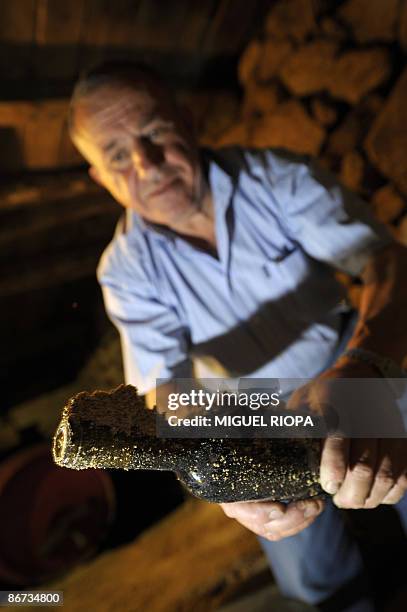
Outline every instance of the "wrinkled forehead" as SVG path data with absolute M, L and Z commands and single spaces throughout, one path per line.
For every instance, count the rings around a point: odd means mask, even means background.
M 81 99 L 75 102 L 75 128 L 79 133 L 85 131 L 91 133 L 99 129 L 106 129 L 125 124 L 128 119 L 141 124 L 160 116 L 170 117 L 176 113 L 164 89 L 148 87 L 144 84 L 131 84 L 116 82 L 101 85 L 93 91 L 81 97 Z

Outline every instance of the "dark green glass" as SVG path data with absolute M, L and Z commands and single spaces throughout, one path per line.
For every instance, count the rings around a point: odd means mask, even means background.
M 169 470 L 175 472 L 178 478 L 193 495 L 206 501 L 222 503 L 240 501 L 268 500 L 289 501 L 314 497 L 322 493 L 319 481 L 319 441 L 307 439 L 238 439 L 234 438 L 182 439 L 161 438 L 156 436 L 156 419 L 161 417 L 156 412 L 145 408 L 134 387 L 122 385 L 111 392 L 80 393 L 70 400 L 66 406 L 53 440 L 53 458 L 58 465 L 72 469 L 103 468 Z

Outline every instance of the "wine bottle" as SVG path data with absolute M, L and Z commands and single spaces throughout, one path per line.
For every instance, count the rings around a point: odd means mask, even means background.
M 240 439 L 233 438 L 185 439 L 161 438 L 156 436 L 156 419 L 161 417 L 156 411 L 146 409 L 135 388 L 130 385 L 122 385 L 110 392 L 97 391 L 92 393 L 82 392 L 71 398 L 65 407 L 53 441 L 53 457 L 57 465 L 74 469 L 103 468 L 171 470 L 193 495 L 206 501 L 219 503 L 262 500 L 287 501 L 303 499 L 320 495 L 322 491 L 319 482 L 319 441 L 307 439 Z

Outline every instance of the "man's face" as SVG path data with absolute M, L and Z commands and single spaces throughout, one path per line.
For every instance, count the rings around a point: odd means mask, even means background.
M 159 88 L 122 83 L 115 83 L 102 86 L 78 103 L 75 114 L 76 133 L 74 141 L 91 165 L 90 172 L 93 178 L 104 186 L 120 204 L 137 212 L 146 220 L 171 227 L 179 225 L 200 207 L 203 183 L 197 148 L 179 112 L 165 96 L 165 92 Z

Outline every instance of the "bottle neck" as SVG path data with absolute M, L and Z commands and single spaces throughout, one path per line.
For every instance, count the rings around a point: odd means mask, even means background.
M 165 470 L 176 471 L 179 463 L 179 454 L 180 450 L 176 440 L 157 437 L 150 437 L 137 439 L 132 441 L 131 457 L 129 461 L 128 469 Z
M 105 469 L 125 469 L 176 470 L 180 451 L 182 450 L 176 440 L 150 436 L 141 437 L 124 434 L 105 427 L 92 427 L 87 424 L 70 421 L 63 419 L 60 424 L 54 438 L 53 449 L 54 459 L 58 465 L 74 469 L 100 468 Z

